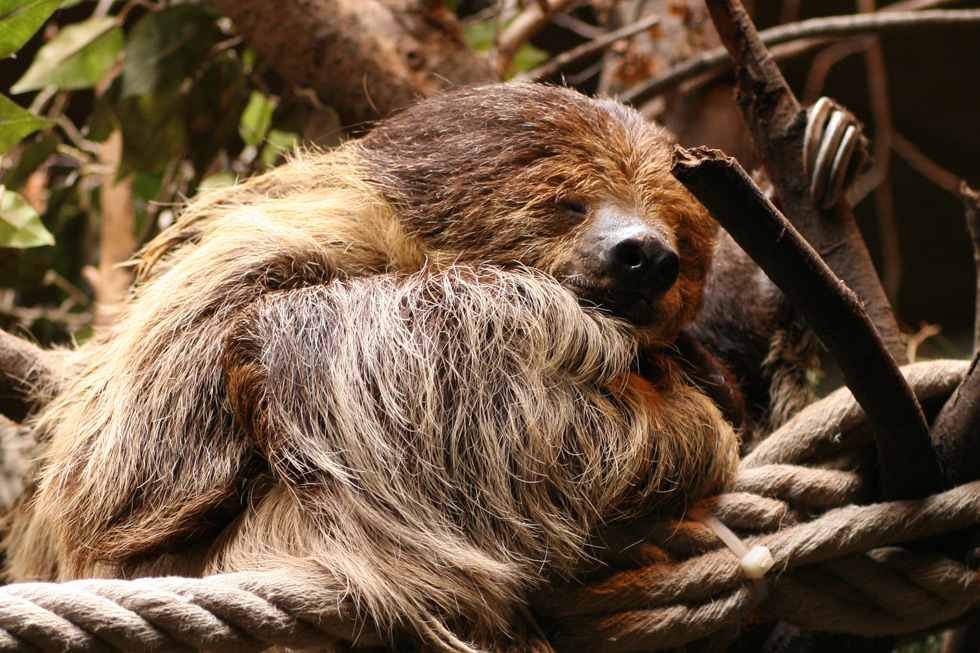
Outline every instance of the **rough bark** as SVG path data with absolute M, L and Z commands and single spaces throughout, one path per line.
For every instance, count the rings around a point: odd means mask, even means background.
M 850 207 L 842 198 L 831 211 L 823 211 L 810 193 L 809 177 L 804 169 L 803 147 L 805 135 L 806 113 L 793 94 L 744 9 L 738 0 L 706 0 L 706 4 L 719 35 L 735 62 L 738 102 L 764 165 L 779 195 L 786 216 L 833 270 L 860 298 L 889 351 L 899 364 L 906 362 L 906 356 L 893 310 L 882 288 Z
M 932 446 L 926 421 L 915 397 L 855 294 L 840 281 L 793 227 L 765 197 L 736 161 L 713 150 L 686 151 L 678 148 L 672 173 L 690 190 L 796 306 L 839 363 L 845 382 L 867 415 L 875 436 L 880 465 L 880 484 L 883 496 L 890 499 L 921 497 L 940 490 L 942 477 L 937 456 Z
M 933 422 L 932 433 L 933 440 L 943 462 L 947 486 L 951 487 L 980 478 L 980 195 L 963 182 L 959 191 L 965 208 L 966 220 L 974 246 L 974 255 L 977 268 L 977 291 L 974 342 L 975 353 L 968 373 Z
M 57 376 L 58 362 L 55 354 L 46 351 L 27 341 L 0 330 L 0 414 L 16 422 L 22 422 L 40 407 L 45 393 L 36 392 L 40 386 L 50 389 Z
M 281 77 L 294 86 L 312 88 L 323 102 L 335 108 L 346 127 L 382 118 L 416 98 L 429 96 L 447 87 L 496 80 L 487 61 L 472 51 L 465 42 L 455 16 L 439 0 L 213 0 L 213 4 L 232 19 L 239 32 L 262 54 Z

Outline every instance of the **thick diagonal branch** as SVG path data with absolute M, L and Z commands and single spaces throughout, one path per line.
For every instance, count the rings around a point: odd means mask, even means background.
M 805 135 L 806 113 L 793 94 L 739 0 L 706 0 L 707 7 L 722 41 L 735 62 L 738 102 L 764 165 L 779 195 L 785 215 L 839 277 L 857 294 L 890 353 L 900 365 L 907 360 L 893 310 L 883 290 L 849 205 L 843 199 L 830 211 L 823 211 L 812 197 L 802 155 Z
M 687 151 L 678 147 L 672 172 L 700 201 L 797 307 L 839 363 L 845 382 L 869 418 L 875 437 L 879 457 L 882 493 L 889 498 L 909 498 L 928 495 L 941 489 L 941 473 L 938 459 L 932 447 L 927 424 L 918 402 L 854 293 L 836 277 L 819 256 L 755 185 L 734 159 L 725 157 L 715 150 Z
M 967 375 L 944 406 L 934 421 L 932 429 L 932 436 L 943 463 L 948 487 L 980 478 L 980 193 L 970 188 L 965 182 L 961 182 L 959 193 L 964 205 L 966 220 L 973 242 L 975 259 L 977 266 L 977 314 L 975 318 L 974 343 L 975 354 Z

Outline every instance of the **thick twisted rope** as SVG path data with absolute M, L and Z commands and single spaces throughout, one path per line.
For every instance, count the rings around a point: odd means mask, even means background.
M 274 645 L 307 648 L 338 640 L 353 641 L 358 635 L 355 617 L 348 604 L 315 588 L 292 581 L 288 572 L 245 572 L 201 578 L 156 578 L 129 580 L 91 579 L 59 583 L 22 583 L 0 587 L 0 650 L 87 651 L 225 651 L 239 653 L 264 650 Z
M 921 631 L 980 608 L 980 579 L 976 571 L 940 550 L 899 548 L 902 543 L 952 533 L 980 523 L 980 481 L 920 500 L 860 505 L 868 490 L 866 477 L 854 470 L 873 448 L 859 407 L 844 389 L 804 410 L 745 458 L 734 491 L 709 501 L 715 514 L 749 543 L 767 545 L 775 560 L 766 595 L 743 577 L 737 558 L 701 523 L 688 520 L 655 524 L 616 534 L 620 556 L 631 559 L 628 568 L 582 586 L 550 591 L 534 606 L 553 627 L 555 648 L 564 650 L 641 651 L 679 646 L 740 623 L 754 608 L 768 619 L 780 619 L 808 628 L 872 635 Z M 343 641 L 377 645 L 378 637 L 358 624 L 352 604 L 341 595 L 294 582 L 288 572 L 233 573 L 201 579 L 82 580 L 65 583 L 27 583 L 0 587 L 0 650 L 91 651 L 261 651 L 273 645 L 301 648 Z M 967 363 L 944 361 L 909 366 L 904 370 L 921 401 L 949 395 L 964 373 Z
M 555 648 L 580 651 L 643 651 L 680 646 L 740 622 L 755 607 L 764 618 L 784 620 L 805 628 L 870 635 L 912 633 L 936 626 L 980 607 L 980 579 L 976 570 L 939 551 L 909 551 L 895 547 L 906 542 L 952 533 L 980 523 L 980 481 L 920 500 L 859 505 L 869 490 L 866 476 L 854 471 L 855 462 L 870 455 L 872 439 L 860 408 L 845 389 L 803 410 L 743 460 L 735 490 L 714 500 L 714 511 L 729 527 L 742 532 L 746 545 L 767 545 L 775 559 L 767 597 L 743 577 L 737 558 L 701 523 L 689 520 L 656 524 L 619 544 L 638 548 L 639 567 L 618 572 L 600 581 L 547 596 L 542 610 L 559 623 Z M 941 361 L 907 366 L 903 371 L 921 402 L 950 395 L 966 371 L 967 362 Z

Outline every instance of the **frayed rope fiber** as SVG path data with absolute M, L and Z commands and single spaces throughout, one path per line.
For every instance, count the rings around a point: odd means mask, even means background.
M 979 572 L 934 543 L 903 549 L 908 542 L 950 534 L 980 523 L 980 481 L 919 500 L 866 504 L 870 482 L 861 470 L 873 462 L 873 445 L 862 411 L 845 388 L 806 408 L 744 458 L 734 490 L 703 504 L 749 545 L 766 545 L 775 559 L 765 598 L 741 572 L 738 559 L 704 524 L 690 519 L 637 525 L 610 535 L 607 566 L 584 582 L 545 591 L 534 604 L 556 650 L 620 652 L 670 648 L 735 629 L 751 612 L 766 620 L 782 620 L 804 628 L 873 636 L 917 632 L 948 622 L 980 607 Z M 297 583 L 286 571 L 229 574 L 204 578 L 164 578 L 15 584 L 0 588 L 0 651 L 260 651 L 273 646 L 304 648 L 336 640 L 372 645 L 382 643 L 356 620 L 351 604 L 335 594 Z M 950 395 L 965 373 L 968 362 L 935 361 L 910 365 L 903 370 L 921 402 Z

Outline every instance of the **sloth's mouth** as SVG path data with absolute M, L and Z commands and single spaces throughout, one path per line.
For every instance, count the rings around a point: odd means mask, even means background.
M 595 308 L 626 320 L 636 326 L 644 327 L 652 325 L 657 321 L 659 314 L 657 299 L 661 296 L 632 290 L 621 290 L 604 287 L 580 275 L 571 275 L 561 280 L 562 285 L 570 289 L 584 306 Z

